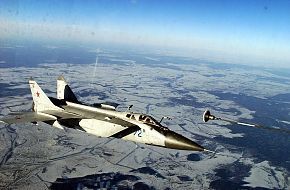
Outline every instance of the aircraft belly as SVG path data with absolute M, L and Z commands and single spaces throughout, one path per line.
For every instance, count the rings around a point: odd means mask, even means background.
M 124 129 L 124 127 L 120 125 L 115 124 L 108 122 L 103 121 L 94 119 L 82 119 L 79 124 L 80 124 L 81 127 L 87 132 L 94 135 L 104 137 L 110 137 L 111 135 Z

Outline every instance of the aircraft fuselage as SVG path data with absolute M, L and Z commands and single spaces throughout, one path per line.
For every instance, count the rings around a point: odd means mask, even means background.
M 110 137 L 121 138 L 125 140 L 152 145 L 169 148 L 186 150 L 203 151 L 203 147 L 183 136 L 178 134 L 163 126 L 158 122 L 150 116 L 138 113 L 128 112 L 120 112 L 115 110 L 111 110 L 93 107 L 85 105 L 74 103 L 66 101 L 66 105 L 61 106 L 63 107 L 65 113 L 70 114 L 80 115 L 83 119 L 74 118 L 69 119 L 65 122 L 60 119 L 59 124 L 69 127 L 75 128 L 80 127 L 84 131 L 91 134 L 101 137 Z M 122 133 L 126 128 L 130 129 L 136 126 L 123 126 L 127 124 L 126 123 L 122 125 L 122 123 L 118 124 L 118 119 L 121 119 L 121 121 L 127 121 L 139 127 L 138 131 L 137 129 L 133 130 L 134 132 L 130 133 L 126 133 L 114 136 L 113 134 Z M 97 116 L 101 114 L 107 116 L 102 120 Z M 117 118 L 116 122 L 112 121 Z M 53 126 L 57 126 L 56 122 Z

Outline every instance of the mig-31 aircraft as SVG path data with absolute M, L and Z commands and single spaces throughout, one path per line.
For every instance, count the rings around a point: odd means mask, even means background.
M 164 126 L 154 118 L 148 115 L 139 113 L 135 113 L 128 111 L 123 112 L 115 110 L 118 104 L 107 104 L 109 103 L 94 104 L 90 106 L 82 103 L 78 100 L 65 80 L 61 75 L 57 80 L 57 98 L 48 97 L 34 80 L 30 79 L 29 83 L 33 99 L 32 112 L 21 113 L 1 118 L 0 121 L 9 124 L 29 122 L 36 124 L 39 122 L 43 122 L 51 125 L 55 127 L 63 129 L 63 127 L 73 128 L 85 132 L 101 137 L 110 137 L 123 139 L 140 143 L 168 148 L 181 150 L 200 151 L 211 152 L 195 142 L 175 132 Z

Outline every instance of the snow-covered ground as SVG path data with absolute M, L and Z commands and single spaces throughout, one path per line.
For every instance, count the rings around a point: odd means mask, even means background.
M 63 74 L 81 101 L 89 103 L 101 102 L 100 97 L 108 101 L 120 103 L 119 110 L 125 110 L 127 106 L 133 104 L 133 111 L 150 114 L 159 120 L 162 116 L 168 116 L 174 119 L 163 121 L 169 128 L 219 153 L 214 155 L 210 154 L 166 149 L 114 139 L 99 138 L 85 133 L 68 129 L 64 131 L 42 123 L 36 126 L 28 124 L 10 125 L 0 124 L 0 187 L 15 189 L 46 189 L 58 178 L 64 179 L 111 172 L 138 176 L 137 182 L 141 182 L 152 188 L 161 189 L 207 189 L 212 188 L 210 183 L 219 178 L 216 174 L 216 170 L 237 163 L 251 168 L 241 182 L 245 183 L 244 188 L 259 187 L 283 189 L 290 189 L 289 168 L 274 166 L 268 161 L 257 162 L 250 151 L 244 150 L 240 147 L 217 142 L 215 137 L 232 139 L 244 137 L 245 133 L 235 133 L 224 123 L 213 122 L 204 124 L 201 117 L 204 110 L 209 107 L 221 116 L 231 119 L 252 119 L 254 111 L 246 108 L 231 100 L 223 100 L 209 92 L 214 91 L 241 93 L 254 97 L 265 98 L 283 93 L 290 83 L 289 78 L 282 84 L 266 80 L 257 80 L 264 77 L 277 77 L 265 71 L 253 70 L 244 70 L 240 68 L 224 70 L 215 70 L 206 65 L 195 63 L 189 64 L 165 63 L 161 66 L 139 63 L 134 60 L 120 59 L 108 53 L 108 57 L 124 64 L 109 64 L 99 61 L 95 71 L 95 64 L 88 65 L 59 63 L 55 64 L 44 63 L 38 67 L 1 68 L 0 83 L 0 114 L 5 115 L 14 112 L 31 109 L 31 99 L 28 80 L 32 75 L 43 90 L 51 96 L 55 96 L 56 86 L 56 79 L 59 75 Z M 123 183 L 132 189 L 134 185 L 125 180 L 120 182 L 116 187 Z M 163 59 L 156 57 L 145 57 L 145 59 L 159 61 Z M 192 155 L 197 160 L 191 160 Z M 289 125 L 289 121 L 282 121 Z

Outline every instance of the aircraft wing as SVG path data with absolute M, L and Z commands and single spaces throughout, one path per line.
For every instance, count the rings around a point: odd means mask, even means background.
M 130 122 L 124 120 L 120 118 L 114 117 L 113 116 L 102 113 L 98 113 L 87 110 L 77 109 L 69 106 L 65 106 L 65 111 L 68 113 L 77 115 L 82 119 L 95 119 L 111 123 L 123 126 L 124 128 L 124 129 L 111 135 L 110 137 L 121 138 L 126 136 L 139 130 L 140 130 L 140 127 L 137 125 Z
M 35 112 L 25 112 L 23 113 L 19 113 L 11 115 L 6 116 L 2 118 L 0 118 L 0 122 L 6 123 L 9 124 L 23 123 L 28 122 L 48 121 L 56 120 L 58 119 L 54 116 L 48 114 Z
M 73 112 L 78 115 L 80 115 L 84 119 L 97 119 L 102 121 L 106 121 L 107 122 L 112 123 L 126 127 L 131 127 L 136 126 L 136 125 L 130 122 L 124 120 L 120 118 L 114 117 L 113 117 L 110 115 L 99 113 L 92 112 L 90 111 L 86 111 L 82 110 L 77 113 Z
M 92 112 L 88 110 L 84 110 L 67 108 L 66 107 L 65 111 L 57 111 L 53 110 L 49 111 L 42 111 L 45 112 L 47 114 L 63 119 L 71 119 L 75 118 L 82 119 L 95 119 L 108 122 L 111 123 L 117 124 L 126 127 L 131 127 L 136 125 L 134 124 L 133 124 L 120 118 L 114 117 L 113 117 L 110 115 L 100 113 Z
M 119 118 L 114 117 L 110 118 L 111 117 L 105 117 L 103 120 L 108 122 L 120 125 L 126 127 L 131 127 L 136 126 L 136 125 L 132 123 Z
M 78 116 L 78 118 L 85 119 L 95 119 L 104 121 L 116 124 L 121 125 L 125 127 L 135 126 L 135 124 L 131 123 L 120 118 L 115 117 L 111 117 L 113 116 L 107 114 L 101 113 L 91 112 L 93 111 L 87 110 L 79 109 L 68 106 L 64 106 L 67 114 L 73 114 Z
M 97 113 L 85 110 L 79 110 L 68 109 L 65 111 L 46 110 L 45 113 L 41 112 L 27 112 L 10 115 L 0 118 L 0 122 L 11 124 L 23 123 L 27 122 L 27 123 L 43 121 L 54 121 L 60 119 L 75 119 L 73 118 L 82 119 L 96 119 L 123 126 L 125 128 L 124 129 L 113 134 L 109 137 L 120 138 L 122 138 L 126 136 L 139 130 L 141 130 L 139 126 L 127 121 L 123 120 L 123 119 L 100 113 Z

